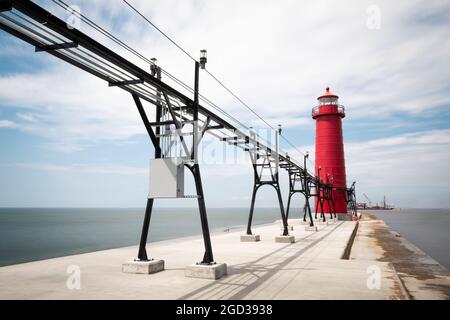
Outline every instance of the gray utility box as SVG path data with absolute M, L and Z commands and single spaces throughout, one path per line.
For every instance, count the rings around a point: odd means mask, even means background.
M 175 158 L 154 159 L 150 160 L 150 172 L 149 191 L 148 198 L 179 198 L 184 197 L 184 166 L 182 158 L 175 157 Z

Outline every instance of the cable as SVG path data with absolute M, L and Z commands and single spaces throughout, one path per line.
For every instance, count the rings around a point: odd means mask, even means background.
M 127 79 L 102 66 L 92 60 L 93 59 L 103 64 L 106 64 L 107 67 L 114 69 L 119 72 L 126 76 L 128 76 L 124 73 L 105 62 L 101 60 L 87 52 L 79 48 L 73 49 L 66 49 L 67 52 L 76 57 L 82 59 L 80 60 L 66 54 L 66 53 L 61 53 L 64 55 L 79 63 L 83 64 L 86 67 L 91 69 L 96 72 L 100 73 L 104 77 L 109 79 L 115 81 L 121 80 L 122 81 Z M 0 16 L 9 21 L 19 26 L 33 34 L 39 37 L 52 44 L 58 43 L 42 34 L 41 34 L 16 20 L 12 19 L 12 18 L 2 14 Z M 39 25 L 18 14 L 13 12 L 12 14 L 40 30 L 46 33 L 60 41 L 65 41 L 62 38 L 46 30 Z M 135 88 L 133 89 L 141 94 L 146 94 L 152 96 L 155 100 L 158 97 L 153 93 L 146 90 L 142 88 Z M 85 57 L 74 51 L 78 51 L 86 55 L 91 58 L 91 59 Z M 81 60 L 88 62 L 88 64 L 85 63 Z M 95 68 L 91 67 L 94 66 Z
M 78 12 L 74 11 L 79 17 L 81 19 L 90 26 L 111 40 L 147 63 L 155 64 L 136 50 L 125 43 L 97 24 L 85 16 Z M 244 101 L 238 96 L 213 74 L 209 70 L 205 69 L 209 76 L 210 76 L 245 107 L 271 129 L 275 131 L 277 130 Z M 142 18 L 159 32 L 193 61 L 197 61 L 195 58 L 173 40 L 157 26 L 126 0 L 122 1 Z M 199 94 L 200 98 L 208 104 L 237 123 L 244 128 L 248 130 L 249 128 L 233 116 L 221 108 L 203 95 Z M 162 68 L 160 67 L 161 71 L 172 80 L 193 94 L 194 89 Z M 66 10 L 70 8 L 63 0 L 51 0 L 56 4 Z M 283 140 L 284 140 L 299 153 L 304 156 L 304 153 L 302 152 L 292 143 L 285 137 L 281 136 Z
M 134 11 L 152 26 L 158 31 L 173 44 L 191 59 L 194 61 L 198 61 L 195 58 L 179 45 L 145 16 L 141 13 L 132 5 L 126 0 L 122 0 Z M 273 130 L 277 130 L 258 114 L 247 104 L 233 92 L 221 81 L 209 71 L 206 69 L 204 70 L 217 82 L 227 91 L 234 97 L 249 110 L 262 121 Z
M 209 70 L 205 69 L 206 73 L 211 77 L 236 99 L 252 113 L 270 128 L 275 131 L 277 130 L 262 117 L 252 108 L 244 101 L 238 96 L 213 74 Z M 195 58 L 179 45 L 150 20 L 126 0 L 123 0 L 129 7 L 146 21 L 158 31 L 173 44 L 192 60 L 197 61 Z M 293 145 L 286 137 L 282 136 L 283 139 L 290 145 L 295 148 L 298 152 L 304 156 L 304 154 Z M 250 129 L 245 126 L 241 123 L 246 129 Z M 223 112 L 225 111 L 221 109 Z M 234 120 L 237 121 L 237 119 Z
M 136 50 L 125 43 L 97 24 L 82 14 L 76 11 L 72 12 L 90 26 L 111 40 L 136 56 L 145 62 L 152 65 L 154 62 L 144 56 Z M 231 115 L 201 94 L 198 96 L 206 103 L 237 123 L 243 128 L 248 129 L 248 127 Z M 194 89 L 159 66 L 160 70 L 161 68 L 162 73 L 181 86 L 185 89 L 192 93 L 194 92 Z M 70 7 L 64 1 L 60 0 L 51 0 L 56 4 L 67 11 Z
M 281 135 L 280 135 L 283 140 L 284 140 L 293 148 L 304 157 L 305 155 L 306 157 L 305 153 L 304 153 L 298 149 L 295 145 L 288 140 L 285 136 Z M 307 162 L 308 162 L 313 165 L 315 164 L 308 158 L 307 157 Z
M 128 6 L 145 20 L 157 30 L 171 42 L 183 52 L 190 58 L 194 61 L 196 61 L 196 59 L 194 58 L 185 50 L 174 41 L 166 34 L 154 24 L 146 17 L 142 14 L 132 5 L 126 0 L 124 0 L 122 1 L 128 5 Z
M 273 130 L 275 131 L 277 130 L 264 119 L 258 114 L 247 104 L 240 98 L 235 94 L 226 86 L 215 76 L 209 71 L 206 69 L 204 70 L 216 81 L 226 90 L 242 104 L 255 115 L 261 120 L 268 126 Z

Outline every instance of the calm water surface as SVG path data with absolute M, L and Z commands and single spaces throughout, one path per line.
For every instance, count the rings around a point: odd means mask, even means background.
M 396 231 L 448 269 L 450 271 L 450 209 L 400 209 L 402 210 L 384 211 L 368 211 L 372 214 L 384 220 L 392 229 Z
M 144 209 L 130 209 L 24 208 L 0 208 L 0 266 L 56 257 L 139 244 Z M 390 227 L 398 232 L 447 268 L 450 269 L 450 209 L 403 209 L 398 211 L 371 211 L 371 213 L 387 222 Z M 199 214 L 197 209 L 155 209 L 152 216 L 149 240 L 151 242 L 201 234 Z M 208 209 L 208 217 L 211 231 L 221 232 L 225 229 L 242 227 L 247 223 L 248 209 Z M 278 209 L 255 209 L 254 224 L 270 223 L 280 218 Z
M 45 208 L 0 208 L 0 266 L 81 253 L 139 244 L 144 209 L 129 209 Z M 151 242 L 201 234 L 201 228 L 199 214 L 197 209 L 155 209 L 152 215 L 149 240 Z M 238 209 L 208 209 L 209 226 L 212 231 L 222 232 L 226 228 L 243 226 L 247 223 L 248 209 Z M 254 224 L 270 223 L 281 217 L 278 209 L 255 209 Z

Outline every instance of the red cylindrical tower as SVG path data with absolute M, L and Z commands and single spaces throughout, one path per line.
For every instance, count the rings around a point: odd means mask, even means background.
M 321 180 L 325 182 L 328 180 L 333 186 L 346 187 L 346 174 L 344 152 L 342 124 L 342 120 L 345 116 L 345 111 L 344 107 L 338 104 L 338 96 L 330 92 L 329 86 L 322 96 L 318 97 L 318 105 L 312 109 L 312 118 L 316 120 L 315 168 L 316 175 L 320 176 Z M 347 214 L 347 203 L 346 199 L 347 195 L 345 190 L 333 190 L 333 196 L 336 213 L 341 214 Z M 328 213 L 333 211 L 329 207 L 326 200 L 324 203 L 324 212 Z

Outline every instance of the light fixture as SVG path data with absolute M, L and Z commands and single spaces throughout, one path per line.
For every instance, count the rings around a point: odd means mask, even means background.
M 155 76 L 156 75 L 158 66 L 157 67 L 158 61 L 156 58 L 151 58 L 150 60 L 151 62 L 150 69 L 152 76 Z
M 207 61 L 207 52 L 204 48 L 203 50 L 200 50 L 200 67 L 201 69 L 205 69 L 205 65 Z

